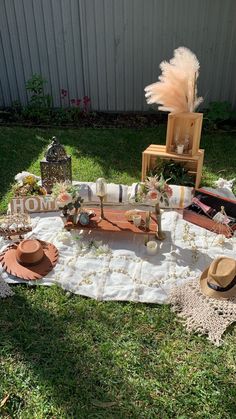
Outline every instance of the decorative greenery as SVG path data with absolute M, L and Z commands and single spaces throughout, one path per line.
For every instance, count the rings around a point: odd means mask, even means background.
M 188 171 L 184 164 L 179 163 L 172 160 L 166 160 L 158 158 L 157 158 L 155 167 L 150 171 L 150 175 L 155 176 L 155 175 L 160 176 L 161 176 L 165 179 L 168 179 L 168 183 L 176 185 L 190 186 L 194 186 L 194 183 L 192 178 L 188 173 Z
M 60 207 L 63 211 L 63 215 L 67 215 L 68 211 L 70 212 L 73 210 L 78 210 L 81 206 L 83 200 L 80 195 L 79 190 L 79 186 L 77 186 L 67 182 L 61 183 L 60 184 L 59 182 L 54 184 L 52 191 L 52 196 L 56 199 L 59 209 Z
M 24 175 L 24 173 L 28 173 L 24 171 L 22 176 L 22 174 L 18 174 L 15 178 L 18 182 L 13 187 L 13 193 L 15 197 L 21 197 L 33 195 L 45 195 L 47 194 L 46 190 L 42 186 L 38 184 L 38 178 L 31 174 L 28 174 Z

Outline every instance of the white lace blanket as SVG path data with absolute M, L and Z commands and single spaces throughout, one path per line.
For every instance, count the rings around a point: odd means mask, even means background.
M 152 303 L 165 303 L 172 287 L 198 278 L 201 272 L 216 256 L 224 254 L 231 257 L 235 257 L 236 245 L 236 238 L 223 240 L 222 236 L 220 236 L 182 220 L 182 215 L 174 211 L 165 211 L 163 215 L 163 228 L 167 233 L 167 239 L 160 243 L 160 248 L 157 256 L 148 256 L 144 244 L 144 237 L 125 233 L 109 234 L 94 233 L 84 234 L 77 232 L 70 233 L 63 230 L 63 222 L 59 216 L 49 216 L 33 219 L 33 234 L 38 238 L 54 243 L 58 248 L 60 253 L 59 262 L 55 268 L 43 280 L 37 281 L 37 284 L 49 285 L 56 284 L 73 293 L 82 295 L 101 300 L 125 300 Z M 2 277 L 9 283 L 24 282 L 3 272 Z M 0 239 L 0 249 L 3 250 L 7 243 Z

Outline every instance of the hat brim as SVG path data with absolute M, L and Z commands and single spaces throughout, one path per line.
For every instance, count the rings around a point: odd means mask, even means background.
M 58 259 L 58 249 L 52 244 L 44 241 L 40 241 L 44 251 L 44 256 L 42 260 L 38 264 L 34 265 L 26 266 L 21 265 L 17 260 L 16 255 L 17 245 L 15 244 L 9 246 L 0 256 L 0 262 L 4 269 L 10 274 L 19 278 L 27 280 L 37 280 L 42 278 L 48 274 L 53 268 L 56 264 Z
M 209 267 L 205 270 L 204 270 L 200 277 L 200 288 L 203 294 L 209 297 L 216 299 L 226 299 L 236 297 L 236 285 L 228 291 L 224 292 L 214 290 L 208 286 L 208 279 L 210 283 L 210 281 L 212 281 L 208 276 Z

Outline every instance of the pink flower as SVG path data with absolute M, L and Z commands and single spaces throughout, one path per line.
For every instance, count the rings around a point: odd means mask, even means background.
M 171 187 L 167 184 L 165 182 L 164 189 L 165 193 L 169 196 L 167 197 L 171 197 L 173 195 L 173 191 Z
M 88 106 L 91 101 L 89 97 L 88 96 L 84 96 L 83 98 L 84 112 L 88 112 Z
M 61 89 L 61 95 L 63 98 L 67 96 L 68 92 L 66 89 Z
M 72 99 L 70 100 L 71 104 L 75 104 L 76 100 L 74 99 Z
M 59 194 L 57 198 L 57 202 L 60 207 L 62 206 L 63 207 L 67 205 L 72 202 L 72 198 L 71 194 L 70 194 L 67 192 L 63 192 Z
M 157 200 L 159 196 L 158 197 L 158 192 L 156 190 L 152 190 L 148 192 L 148 197 L 152 200 Z
M 83 102 L 85 106 L 86 105 L 89 103 L 90 103 L 91 100 L 90 99 L 88 96 L 84 96 L 83 98 Z

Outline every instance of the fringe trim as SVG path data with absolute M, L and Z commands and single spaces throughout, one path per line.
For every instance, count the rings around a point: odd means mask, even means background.
M 170 295 L 169 301 L 172 311 L 176 313 L 188 332 L 195 332 L 201 335 L 206 335 L 211 342 L 217 346 L 219 346 L 223 344 L 222 336 L 229 326 L 236 321 L 236 298 L 232 298 L 227 300 L 216 300 L 203 295 L 200 290 L 199 281 L 184 284 L 183 286 L 173 288 Z

